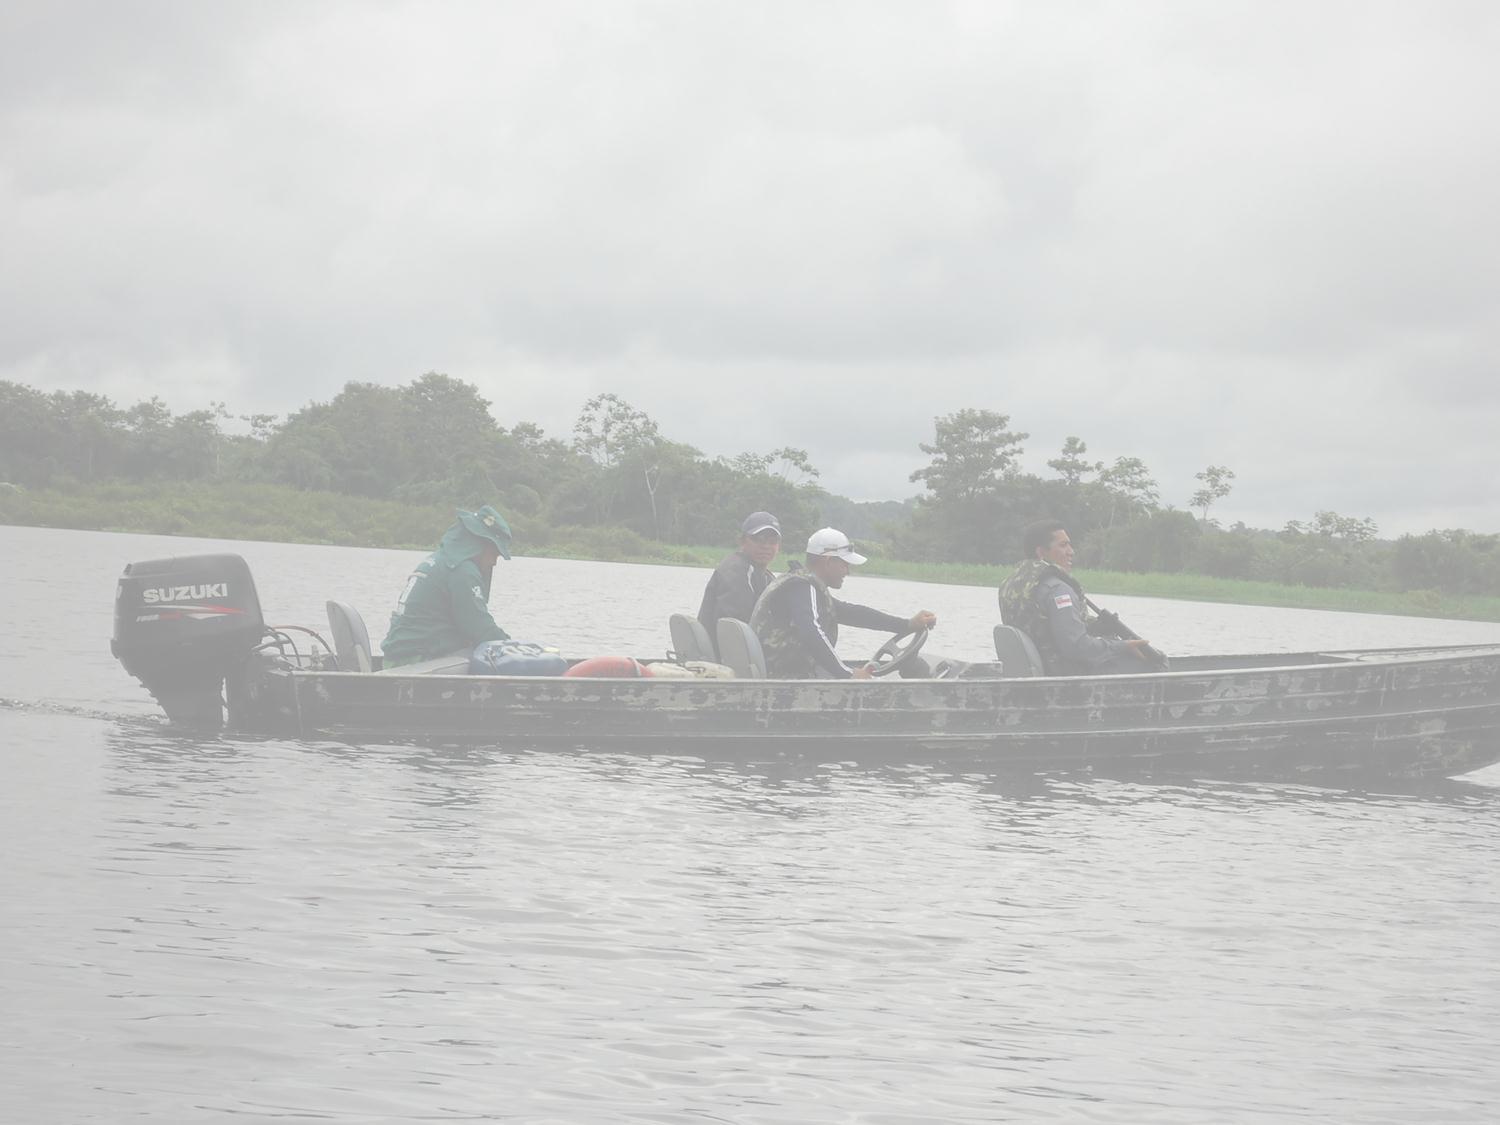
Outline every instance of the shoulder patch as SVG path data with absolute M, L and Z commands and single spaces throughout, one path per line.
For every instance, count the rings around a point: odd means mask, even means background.
M 1060 593 L 1054 596 L 1054 602 L 1055 608 L 1059 609 L 1070 608 L 1074 604 L 1070 593 Z

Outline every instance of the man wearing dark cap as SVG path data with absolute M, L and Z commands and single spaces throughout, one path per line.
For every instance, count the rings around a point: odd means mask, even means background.
M 748 622 L 755 603 L 772 579 L 769 565 L 779 552 L 781 533 L 778 519 L 769 512 L 757 511 L 748 516 L 742 523 L 738 550 L 724 559 L 714 571 L 706 587 L 697 616 L 711 638 L 715 638 L 718 618 L 729 617 Z
M 391 619 L 390 629 L 382 645 L 386 669 L 455 653 L 467 653 L 484 641 L 507 639 L 509 635 L 496 624 L 487 607 L 493 568 L 498 558 L 510 559 L 511 530 L 501 515 L 493 508 L 487 505 L 474 512 L 458 511 L 458 519 L 443 536 L 436 550 L 410 574 Z

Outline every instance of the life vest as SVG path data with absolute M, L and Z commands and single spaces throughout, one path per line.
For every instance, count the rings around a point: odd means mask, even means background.
M 806 649 L 802 638 L 792 625 L 790 615 L 782 608 L 793 594 L 781 596 L 780 592 L 788 585 L 799 583 L 810 585 L 815 591 L 817 621 L 832 645 L 837 643 L 838 627 L 832 597 L 824 583 L 807 571 L 783 574 L 774 579 L 760 595 L 752 612 L 749 625 L 760 641 L 766 660 L 768 675 L 772 678 L 814 678 L 819 675 L 817 663 Z
M 1012 575 L 1003 582 L 998 591 L 998 599 L 1002 622 L 1020 629 L 1033 639 L 1048 674 L 1068 674 L 1079 670 L 1061 656 L 1055 645 L 1047 611 L 1036 595 L 1044 579 L 1058 578 L 1074 591 L 1081 614 L 1087 623 L 1084 593 L 1080 584 L 1055 564 L 1037 559 L 1023 560 Z

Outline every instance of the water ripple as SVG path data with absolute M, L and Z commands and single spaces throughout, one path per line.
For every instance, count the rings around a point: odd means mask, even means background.
M 0 1119 L 33 1122 L 155 1120 L 773 1123 L 1490 1121 L 1500 1095 L 1492 1044 L 1500 1019 L 1500 887 L 1491 870 L 1500 835 L 1500 769 L 1444 785 L 1361 793 L 1296 786 L 1001 777 L 920 767 L 735 766 L 687 758 L 176 737 L 163 730 L 90 635 L 66 640 L 64 669 L 40 660 L 6 683 L 0 726 L 9 783 L 0 789 L 0 901 L 4 901 Z M 337 570 L 379 588 L 410 556 L 278 547 L 262 593 Z M 542 568 L 518 568 L 508 579 L 542 580 Z

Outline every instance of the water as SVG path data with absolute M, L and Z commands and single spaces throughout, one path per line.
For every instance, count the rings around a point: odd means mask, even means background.
M 363 606 L 373 633 L 418 554 L 0 528 L 10 593 L 0 610 L 0 742 L 9 774 L 0 794 L 0 1120 L 8 1122 L 239 1121 L 770 1122 L 1490 1122 L 1500 1095 L 1493 1043 L 1500 1028 L 1500 892 L 1493 874 L 1500 829 L 1500 768 L 1427 792 L 1357 794 L 1293 786 L 1159 785 L 958 776 L 922 769 L 811 768 L 777 775 L 666 757 L 175 739 L 107 652 L 113 582 L 126 561 L 217 548 L 246 554 L 272 619 L 318 625 L 328 595 Z M 695 607 L 706 572 L 519 559 L 499 570 L 492 606 L 512 633 L 579 651 L 661 652 L 667 613 Z M 1173 652 L 1500 641 L 1500 625 L 1109 599 L 1139 630 Z M 847 596 L 900 614 L 931 607 L 943 620 L 932 646 L 959 658 L 986 656 L 993 592 L 852 578 Z M 851 632 L 845 650 L 874 649 L 881 637 Z

